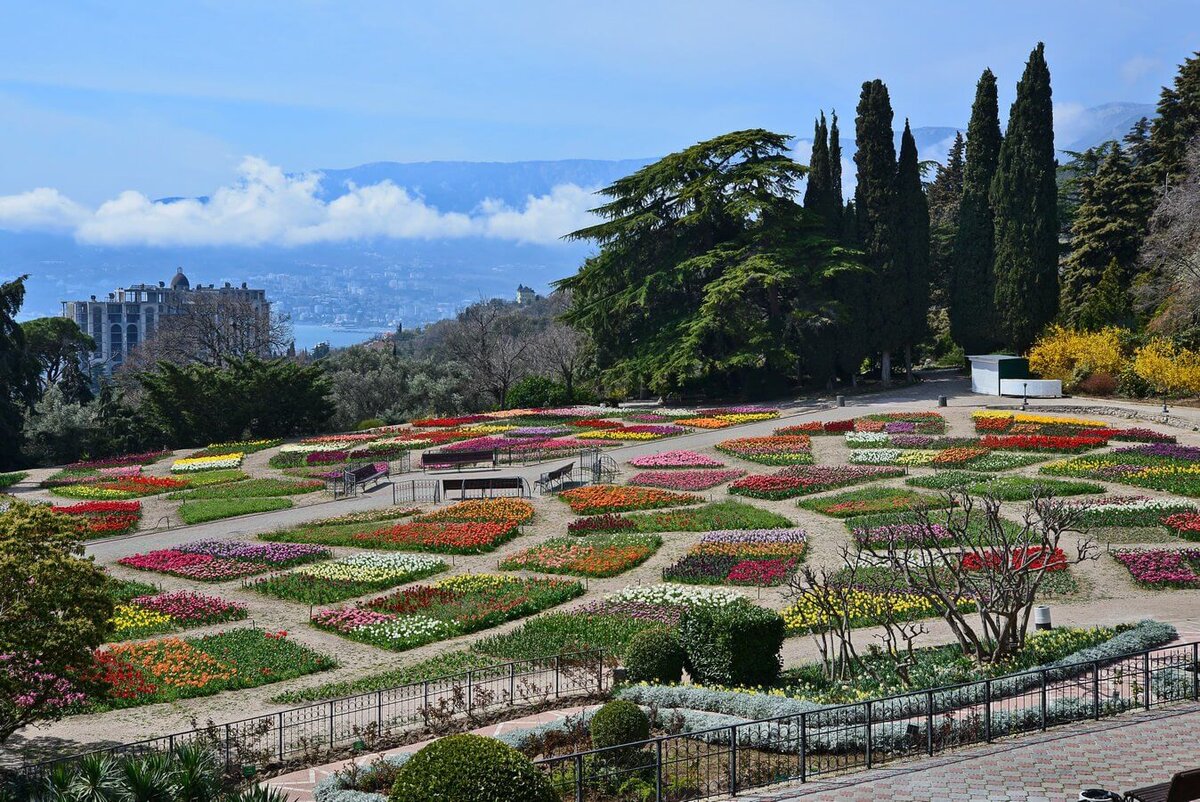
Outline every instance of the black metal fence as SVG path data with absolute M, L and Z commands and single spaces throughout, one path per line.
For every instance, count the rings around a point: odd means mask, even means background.
M 698 728 L 678 711 L 655 711 L 659 728 L 689 730 L 622 746 L 546 758 L 536 762 L 565 800 L 576 802 L 627 799 L 673 802 L 732 794 L 781 782 L 801 782 L 882 766 L 904 758 L 926 755 L 1015 735 L 1185 701 L 1200 701 L 1200 643 L 1195 642 L 1124 655 L 1110 660 L 1096 660 L 746 723 L 715 713 L 707 718 L 730 723 Z
M 401 479 L 393 478 L 391 482 L 393 499 L 393 505 L 404 503 L 437 503 L 441 501 L 440 481 L 433 479 Z
M 226 772 L 252 774 L 300 761 L 310 766 L 335 759 L 344 750 L 382 747 L 397 741 L 406 731 L 419 724 L 440 731 L 462 720 L 484 720 L 509 709 L 548 705 L 559 699 L 603 695 L 610 675 L 602 649 L 531 660 L 516 661 L 391 688 L 326 701 L 233 722 L 201 728 L 24 766 L 21 772 L 30 778 L 43 774 L 53 765 L 70 764 L 92 753 L 137 754 L 171 750 L 189 743 L 204 743 L 224 758 Z

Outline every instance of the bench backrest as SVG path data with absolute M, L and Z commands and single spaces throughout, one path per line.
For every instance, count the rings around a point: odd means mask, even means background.
M 497 453 L 493 451 L 434 452 L 424 453 L 421 458 L 422 464 L 462 464 L 486 461 L 494 461 Z
M 547 481 L 554 481 L 570 473 L 574 467 L 574 462 L 573 462 L 547 473 Z
M 459 479 L 442 479 L 442 487 L 444 492 L 452 491 L 491 490 L 511 489 L 524 490 L 524 480 L 520 477 L 489 477 L 487 478 Z
M 374 464 L 368 464 L 355 469 L 351 472 L 351 476 L 354 481 L 361 481 L 381 473 Z
M 1168 802 L 1193 802 L 1200 799 L 1200 768 L 1176 773 L 1172 779 L 1166 798 Z

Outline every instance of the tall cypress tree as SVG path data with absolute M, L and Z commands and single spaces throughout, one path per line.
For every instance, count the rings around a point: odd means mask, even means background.
M 863 84 L 856 116 L 856 152 L 857 182 L 855 196 L 858 235 L 870 275 L 867 284 L 867 307 L 864 311 L 876 350 L 881 353 L 882 379 L 885 384 L 890 383 L 891 354 L 903 345 L 905 341 L 903 276 L 899 273 L 895 251 L 896 198 L 895 194 L 896 158 L 892 128 L 893 114 L 886 85 L 879 78 Z
M 946 163 L 938 166 L 936 176 L 927 193 L 930 224 L 930 299 L 932 304 L 940 308 L 946 307 L 949 302 L 949 290 L 954 258 L 954 242 L 957 232 L 963 187 L 965 139 L 959 131 L 948 153 Z
M 926 334 L 929 308 L 930 214 L 922 182 L 917 148 L 907 118 L 902 136 L 895 181 L 895 195 L 896 217 L 893 231 L 896 272 L 900 285 L 897 289 L 902 295 L 903 305 L 901 322 L 906 374 L 910 380 L 912 376 L 912 349 Z
M 991 200 L 994 212 L 995 245 L 994 270 L 996 286 L 994 296 L 1000 331 L 1005 344 L 1023 353 L 1057 313 L 1059 297 L 1056 166 L 1053 142 L 1053 117 L 1050 75 L 1044 54 L 1044 45 L 1040 42 L 1031 54 L 1017 88 L 992 185 Z
M 969 354 L 986 353 L 998 343 L 993 312 L 994 279 L 993 274 L 994 244 L 994 223 L 989 191 L 995 172 L 1002 140 L 999 123 L 996 79 L 990 69 L 985 69 L 978 82 L 967 132 L 962 194 L 949 287 L 949 315 L 952 338 Z
M 836 239 L 840 238 L 844 227 L 842 221 L 844 199 L 842 181 L 842 153 L 837 113 L 832 111 L 829 133 L 828 158 L 831 194 L 829 226 L 827 232 L 830 237 Z
M 1181 64 L 1172 86 L 1163 88 L 1157 107 L 1157 115 L 1151 126 L 1151 143 L 1156 163 L 1156 178 L 1158 183 L 1178 177 L 1183 171 L 1184 156 L 1189 142 L 1200 133 L 1200 51 Z
M 828 157 L 828 132 L 824 114 L 822 111 L 814 126 L 814 136 L 803 202 L 805 208 L 824 216 L 830 187 L 830 181 Z

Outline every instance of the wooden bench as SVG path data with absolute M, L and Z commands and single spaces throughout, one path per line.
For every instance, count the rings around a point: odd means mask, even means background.
M 564 481 L 573 471 L 575 463 L 572 462 L 546 473 L 544 473 L 535 481 L 535 486 L 541 493 L 550 492 L 556 487 L 561 485 Z
M 442 479 L 442 498 L 448 498 L 450 492 L 458 491 L 461 499 L 465 499 L 469 493 L 478 492 L 481 499 L 485 492 L 490 498 L 498 491 L 504 492 L 515 491 L 520 498 L 528 495 L 526 481 L 521 477 L 488 477 L 484 478 Z
M 360 486 L 364 487 L 369 482 L 373 482 L 377 486 L 380 480 L 390 476 L 390 465 L 386 462 L 369 463 L 344 472 L 342 479 L 343 493 L 348 495 Z
M 426 452 L 421 455 L 421 464 L 422 470 L 434 468 L 454 468 L 460 470 L 464 467 L 488 463 L 494 469 L 497 465 L 497 450 L 488 451 L 458 451 Z
M 1200 799 L 1200 768 L 1176 773 L 1170 782 L 1145 787 L 1126 792 L 1124 799 L 1128 802 L 1193 802 Z

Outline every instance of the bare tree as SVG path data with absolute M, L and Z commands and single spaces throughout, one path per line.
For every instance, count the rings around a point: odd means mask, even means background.
M 1200 202 L 1200 138 L 1192 141 L 1187 151 L 1184 175 L 1178 183 L 1163 190 L 1150 223 L 1149 233 L 1143 244 L 1140 255 L 1145 278 L 1133 287 L 1139 306 L 1155 317 L 1150 327 L 1168 334 L 1195 328 L 1200 322 Z
M 220 366 L 231 360 L 252 356 L 264 357 L 284 353 L 291 341 L 290 322 L 287 317 L 271 313 L 268 308 L 230 294 L 208 293 L 196 293 L 173 314 L 161 316 L 156 333 L 139 346 L 128 361 L 127 370 L 150 366 L 159 361 L 169 361 L 177 364 L 198 363 L 210 366 Z
M 924 596 L 940 611 L 958 640 L 963 652 L 982 662 L 998 662 L 1023 648 L 1033 607 L 1048 572 L 1098 558 L 1097 544 L 1078 528 L 1081 510 L 1060 500 L 1039 494 L 1028 504 L 1018 525 L 1008 522 L 1000 515 L 1001 502 L 988 496 L 978 502 L 965 493 L 947 493 L 954 506 L 938 514 L 925 509 L 917 512 L 919 535 L 914 541 L 891 541 L 886 556 L 887 564 L 902 577 L 907 590 Z M 1059 554 L 1065 535 L 1076 533 L 1075 555 Z
M 504 305 L 493 302 L 480 302 L 467 307 L 457 317 L 457 324 L 447 331 L 444 347 L 455 359 L 466 366 L 473 379 L 493 396 L 497 405 L 503 406 L 510 386 L 526 372 L 534 339 L 525 330 L 524 317 L 508 314 Z

